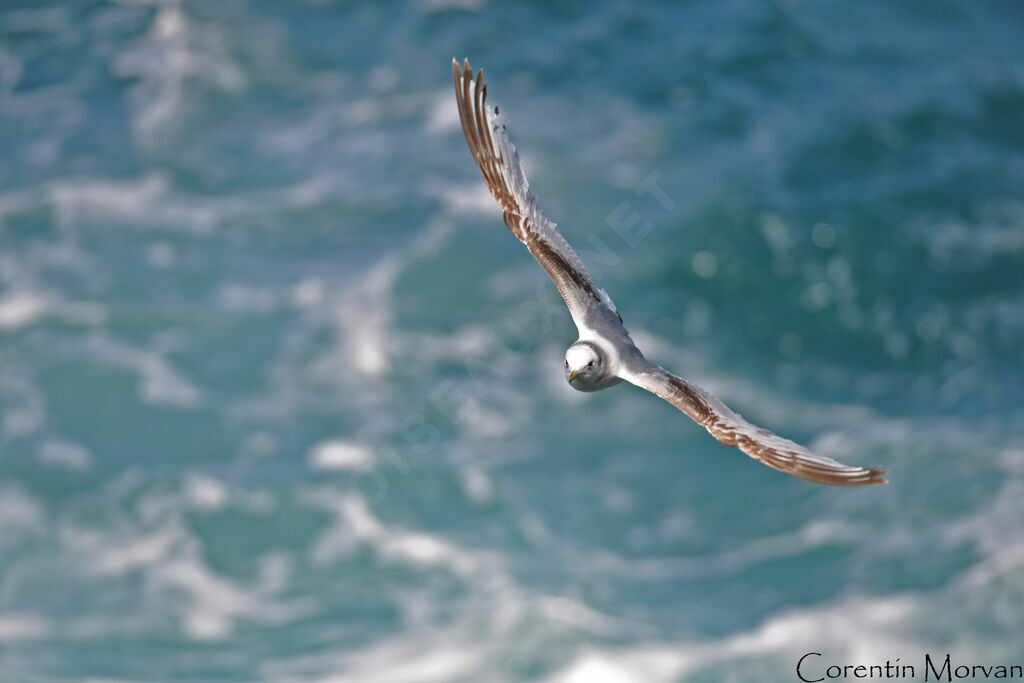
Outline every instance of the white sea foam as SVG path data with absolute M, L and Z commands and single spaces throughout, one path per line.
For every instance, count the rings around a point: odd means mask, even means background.
M 470 184 L 454 184 L 449 181 L 427 181 L 423 188 L 428 195 L 438 200 L 446 210 L 454 214 L 465 214 L 469 215 L 498 217 L 495 202 L 487 189 L 485 184 L 481 182 L 474 182 Z
M 408 266 L 434 250 L 453 227 L 449 221 L 436 221 L 426 227 L 401 250 L 386 255 L 370 268 L 352 288 L 331 299 L 328 304 L 332 321 L 342 343 L 341 347 L 319 361 L 316 371 L 342 378 L 350 376 L 353 370 L 358 377 L 377 378 L 387 373 L 391 359 L 397 349 L 398 332 L 392 327 L 392 289 L 395 282 Z
M 143 401 L 150 404 L 161 405 L 183 409 L 195 409 L 202 405 L 204 398 L 202 391 L 178 372 L 164 356 L 156 352 L 137 348 L 103 335 L 98 335 L 89 338 L 88 347 L 96 358 L 116 367 L 130 368 L 138 374 L 140 381 L 139 392 Z
M 483 5 L 484 0 L 419 0 L 420 7 L 428 12 L 435 12 L 453 9 L 471 10 L 478 8 Z
M 920 651 L 920 645 L 903 636 L 908 625 L 916 616 L 921 607 L 919 602 L 908 597 L 877 599 L 852 599 L 837 604 L 789 612 L 770 618 L 754 629 L 717 640 L 675 643 L 656 643 L 631 647 L 584 651 L 566 666 L 547 679 L 551 683 L 671 683 L 701 668 L 745 658 L 762 657 L 767 655 L 787 657 L 785 668 L 791 671 L 801 653 L 819 651 L 842 657 L 842 661 L 883 661 L 892 653 Z
M 529 592 L 508 575 L 499 556 L 483 550 L 468 548 L 436 535 L 386 524 L 375 516 L 362 497 L 321 488 L 308 494 L 309 501 L 334 513 L 336 520 L 316 543 L 313 559 L 319 563 L 338 561 L 360 548 L 370 548 L 383 562 L 398 563 L 419 571 L 449 571 L 460 578 L 468 593 L 458 604 L 440 606 L 431 591 L 406 591 L 398 605 L 402 612 L 403 629 L 355 652 L 327 653 L 268 663 L 263 670 L 268 678 L 298 678 L 327 681 L 369 681 L 390 682 L 464 679 L 509 680 L 505 668 L 518 652 L 530 651 L 555 634 L 581 633 L 612 638 L 621 633 L 621 623 L 572 597 Z
M 422 354 L 421 359 L 433 363 L 466 361 L 468 359 L 478 359 L 494 351 L 496 344 L 495 336 L 493 331 L 483 326 L 473 324 L 463 326 L 448 334 L 435 334 L 425 333 L 419 336 L 417 347 Z
M 934 266 L 944 269 L 955 263 L 962 267 L 967 264 L 976 265 L 1001 256 L 1018 256 L 1024 253 L 1024 231 L 1020 228 L 1024 220 L 1024 203 L 1014 200 L 998 200 L 978 207 L 979 216 L 969 221 L 947 220 L 918 221 L 902 227 L 902 232 L 921 243 L 928 251 Z
M 197 474 L 193 474 L 185 479 L 184 493 L 187 499 L 197 508 L 207 511 L 212 511 L 222 508 L 228 501 L 230 496 L 228 488 L 219 480 L 209 476 Z
M 359 544 L 370 544 L 384 559 L 421 568 L 432 567 L 446 568 L 458 574 L 465 575 L 473 572 L 478 565 L 472 554 L 441 538 L 427 533 L 388 528 L 377 519 L 361 496 L 353 494 L 340 495 L 327 489 L 311 495 L 309 499 L 335 513 L 336 519 L 335 524 L 322 534 L 313 546 L 312 557 L 318 562 L 328 562 L 347 554 Z
M 590 575 L 608 575 L 622 581 L 643 583 L 686 578 L 723 577 L 735 575 L 761 564 L 789 557 L 798 557 L 816 548 L 853 546 L 871 536 L 871 530 L 848 522 L 828 519 L 808 520 L 798 529 L 777 534 L 760 536 L 735 546 L 691 558 L 677 557 L 624 557 L 607 549 L 578 550 L 571 547 L 562 548 L 568 561 L 577 566 L 586 566 Z M 672 510 L 669 515 L 679 515 L 678 511 Z
M 169 178 L 165 173 L 153 171 L 135 180 L 117 180 L 103 179 L 54 181 L 48 186 L 47 195 L 56 212 L 58 224 L 71 227 L 85 221 L 113 221 L 122 224 L 188 231 L 195 234 L 207 233 L 223 215 L 237 210 L 232 200 L 214 200 L 204 201 L 191 197 L 174 196 Z
M 320 442 L 312 448 L 308 457 L 309 464 L 312 468 L 322 470 L 345 470 L 364 471 L 370 469 L 374 464 L 375 460 L 372 451 L 366 445 L 338 439 Z
M 201 391 L 177 373 L 166 360 L 158 356 L 149 354 L 144 354 L 136 358 L 136 368 L 142 376 L 142 397 L 146 402 L 161 405 L 166 405 L 184 408 L 195 408 L 202 404 L 202 395 Z
M 156 200 L 165 196 L 169 190 L 170 184 L 168 177 L 161 172 L 152 172 L 136 180 L 122 181 L 103 181 L 97 180 L 77 181 L 60 181 L 52 184 L 49 191 L 50 200 L 58 211 L 58 220 L 63 224 L 71 223 L 80 216 L 138 216 L 155 204 Z
M 118 75 L 134 79 L 133 98 L 136 109 L 133 127 L 138 140 L 145 145 L 155 145 L 163 134 L 180 124 L 187 97 L 186 87 L 189 80 L 196 80 L 225 92 L 238 93 L 248 84 L 245 72 L 235 63 L 228 51 L 229 42 L 216 26 L 193 21 L 178 3 L 162 3 L 155 15 L 148 34 L 131 49 L 121 52 L 114 61 L 114 68 Z
M 92 570 L 101 575 L 122 575 L 129 572 L 157 565 L 172 556 L 174 548 L 181 547 L 185 540 L 180 530 L 168 527 L 137 536 L 126 538 L 111 538 L 100 532 L 83 529 L 65 529 L 65 538 L 78 553 L 87 556 Z
M 37 615 L 25 613 L 6 613 L 0 612 L 0 643 L 9 643 L 21 641 L 42 639 L 51 634 L 52 626 L 50 622 Z
M 544 619 L 552 622 L 565 624 L 585 631 L 590 634 L 602 636 L 613 636 L 621 631 L 621 625 L 614 619 L 578 601 L 564 596 L 552 597 L 543 595 L 535 597 L 536 607 L 540 616 Z
M 90 469 L 92 462 L 92 457 L 87 448 L 75 442 L 57 438 L 51 438 L 43 441 L 39 446 L 38 457 L 43 464 L 54 467 L 80 472 Z
M 0 331 L 8 331 L 23 328 L 31 325 L 43 317 L 50 309 L 48 298 L 39 293 L 31 291 L 16 291 L 8 293 L 0 299 Z
M 0 419 L 0 432 L 5 438 L 12 439 L 29 435 L 39 431 L 47 421 L 45 397 L 31 376 L 20 370 L 8 370 L 0 371 L 0 397 L 3 407 L 3 413 Z
M 276 598 L 290 583 L 290 564 L 287 558 L 277 553 L 269 553 L 259 558 L 259 574 L 252 582 L 237 581 L 216 572 L 207 565 L 201 545 L 182 520 L 182 502 L 206 507 L 223 505 L 228 494 L 209 478 L 194 474 L 186 480 L 183 496 L 165 493 L 148 494 L 140 501 L 138 519 L 126 520 L 110 528 L 97 528 L 69 522 L 61 523 L 58 537 L 86 578 L 99 577 L 109 581 L 111 577 L 138 576 L 143 580 L 145 602 L 136 613 L 119 615 L 118 620 L 135 620 L 137 630 L 151 627 L 153 615 L 178 618 L 184 636 L 197 640 L 217 640 L 229 637 L 239 619 L 260 623 L 280 623 L 305 612 L 310 607 L 301 601 L 283 601 Z M 70 627 L 92 633 L 118 630 L 99 615 L 84 614 Z
M 319 305 L 324 299 L 326 291 L 325 283 L 320 279 L 311 277 L 303 279 L 292 288 L 291 295 L 291 302 L 296 306 L 302 308 L 311 308 Z
M 63 301 L 57 295 L 27 288 L 20 288 L 9 292 L 0 299 L 0 332 L 17 330 L 30 327 L 49 318 L 56 318 L 72 324 L 90 326 L 98 326 L 106 322 L 108 316 L 105 307 L 95 302 L 73 302 Z M 23 273 L 13 279 L 29 279 Z
M 172 244 L 165 242 L 156 242 L 149 245 L 146 250 L 147 261 L 155 268 L 166 269 L 172 267 L 175 263 L 177 259 L 177 251 Z
M 693 666 L 693 657 L 668 647 L 646 647 L 618 653 L 598 652 L 588 652 L 578 656 L 575 661 L 549 679 L 551 683 L 658 683 L 662 681 L 674 681 Z
M 271 130 L 260 143 L 271 152 L 295 154 L 304 152 L 328 136 L 339 124 L 340 113 L 334 106 L 317 110 L 305 119 L 290 123 L 279 129 Z M 329 195 L 334 186 L 325 177 L 320 176 L 298 184 L 288 192 L 288 197 L 292 204 L 298 206 L 305 206 L 321 200 Z
M 378 377 L 387 371 L 392 343 L 389 332 L 391 312 L 390 289 L 401 268 L 401 264 L 389 258 L 375 266 L 355 291 L 343 300 L 337 300 L 334 310 L 338 328 L 347 347 L 349 366 L 359 374 L 369 377 Z
M 516 431 L 517 420 L 513 411 L 500 412 L 474 397 L 468 397 L 460 403 L 459 416 L 459 425 L 468 436 L 484 441 L 507 438 Z
M 232 632 L 234 620 L 243 617 L 274 621 L 286 619 L 291 610 L 271 606 L 264 601 L 264 591 L 258 588 L 247 590 L 210 571 L 205 565 L 193 558 L 172 560 L 155 568 L 153 579 L 160 584 L 160 589 L 183 593 L 189 599 L 182 613 L 183 627 L 188 636 L 198 640 L 216 640 L 224 638 Z M 280 585 L 281 578 L 274 576 L 272 583 Z
M 898 516 L 883 530 L 851 520 L 846 516 L 811 520 L 793 532 L 755 537 L 740 545 L 687 561 L 668 559 L 660 564 L 636 558 L 623 559 L 614 567 L 602 562 L 599 552 L 576 558 L 553 552 L 575 566 L 586 567 L 589 578 L 611 571 L 617 580 L 636 581 L 728 576 L 768 562 L 831 546 L 864 548 L 887 556 L 894 545 L 903 548 L 922 543 L 934 550 L 980 536 L 978 547 L 985 559 L 944 588 L 932 592 L 848 597 L 802 609 L 778 611 L 754 627 L 714 639 L 665 640 L 643 635 L 644 629 L 603 614 L 580 600 L 531 590 L 507 575 L 501 557 L 453 543 L 443 537 L 384 523 L 359 496 L 321 489 L 309 499 L 335 514 L 336 522 L 318 539 L 319 562 L 336 562 L 359 548 L 370 548 L 380 559 L 423 571 L 446 569 L 461 578 L 468 595 L 464 604 L 447 606 L 443 620 L 429 591 L 404 593 L 401 602 L 403 628 L 357 653 L 342 653 L 274 662 L 265 669 L 268 677 L 347 681 L 409 681 L 420 664 L 440 678 L 520 680 L 505 668 L 517 655 L 553 638 L 565 644 L 546 679 L 549 683 L 638 681 L 657 683 L 750 661 L 772 677 L 776 671 L 791 671 L 801 652 L 826 651 L 844 661 L 884 661 L 902 653 L 925 652 L 933 643 L 922 630 L 949 601 L 982 590 L 996 580 L 1011 580 L 1022 565 L 1017 528 L 1010 524 L 1010 534 L 989 532 L 1008 529 L 1006 521 L 1015 518 L 1020 485 L 1007 484 L 993 501 L 981 508 L 971 522 L 954 528 L 947 539 L 907 539 Z M 626 633 L 631 645 L 614 645 Z M 575 632 L 588 635 L 574 640 Z
M 321 683 L 442 683 L 463 678 L 481 669 L 483 653 L 477 650 L 441 642 L 423 642 L 419 643 L 396 643 L 383 647 L 375 647 L 347 658 L 344 665 L 353 673 L 332 675 L 313 679 Z
M 489 503 L 494 497 L 494 484 L 486 472 L 480 467 L 472 465 L 467 465 L 459 468 L 459 479 L 463 489 L 471 500 L 479 505 Z
M 0 489 L 0 518 L 3 522 L 4 529 L 9 530 L 18 528 L 32 530 L 38 528 L 46 519 L 45 509 L 42 503 L 23 490 L 19 487 L 8 485 Z M 3 538 L 3 530 L 0 530 L 0 538 Z

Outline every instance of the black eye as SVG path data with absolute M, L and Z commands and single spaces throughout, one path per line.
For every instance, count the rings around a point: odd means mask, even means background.
M 587 367 L 593 367 L 594 363 L 594 361 L 589 361 L 587 365 Z

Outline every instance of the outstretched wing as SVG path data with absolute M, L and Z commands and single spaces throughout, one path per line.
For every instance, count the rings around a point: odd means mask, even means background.
M 751 457 L 771 467 L 796 477 L 823 484 L 842 486 L 855 486 L 886 483 L 885 470 L 848 466 L 830 458 L 819 455 L 798 444 L 751 424 L 703 389 L 680 378 L 661 367 L 642 358 L 633 358 L 619 373 L 620 377 L 659 396 L 678 408 L 707 430 L 721 443 L 738 448 Z
M 498 109 L 486 106 L 486 86 L 481 69 L 474 79 L 468 58 L 461 67 L 453 58 L 453 77 L 462 127 L 471 152 L 491 193 L 504 213 L 504 221 L 513 234 L 524 244 L 553 280 L 566 303 L 577 327 L 589 326 L 586 321 L 595 310 L 605 309 L 621 321 L 611 300 L 604 291 L 596 286 L 577 255 L 558 231 L 555 224 L 543 214 L 525 176 L 515 147 L 509 140 L 505 126 L 500 121 Z

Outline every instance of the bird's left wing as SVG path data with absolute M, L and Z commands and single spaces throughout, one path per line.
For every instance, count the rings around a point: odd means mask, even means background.
M 796 477 L 818 483 L 840 486 L 855 486 L 886 483 L 885 470 L 846 465 L 833 459 L 817 454 L 798 444 L 752 424 L 730 409 L 718 399 L 698 386 L 690 383 L 641 357 L 628 358 L 618 374 L 621 378 L 661 397 L 678 408 L 703 427 L 721 443 L 738 448 L 744 453 L 766 465 Z
M 467 58 L 461 66 L 453 59 L 453 77 L 462 127 L 471 152 L 491 193 L 504 213 L 504 221 L 513 234 L 524 244 L 553 280 L 566 303 L 578 328 L 589 327 L 588 319 L 597 307 L 611 312 L 612 317 L 621 320 L 609 296 L 595 284 L 579 258 L 551 221 L 543 214 L 525 176 L 515 147 L 510 141 L 505 127 L 500 121 L 498 109 L 486 106 L 486 86 L 481 69 L 475 78 Z

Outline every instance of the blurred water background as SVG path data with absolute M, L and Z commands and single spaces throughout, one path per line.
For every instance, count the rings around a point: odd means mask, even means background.
M 1020 663 L 1024 613 L 1024 17 L 1021 4 L 982 0 L 918 2 L 494 2 L 431 0 L 403 3 L 200 1 L 4 2 L 0 19 L 0 681 L 483 681 L 612 682 L 793 680 L 796 658 L 815 650 L 831 663 L 919 662 L 925 651 L 966 663 Z M 576 333 L 548 278 L 502 224 L 459 130 L 449 68 L 453 55 L 484 67 L 542 203 L 608 290 L 647 356 L 714 391 L 750 419 L 849 463 L 888 466 L 891 485 L 859 490 L 824 488 L 784 476 L 722 446 L 667 404 L 627 385 L 589 396 L 572 391 L 561 376 L 562 353 Z

